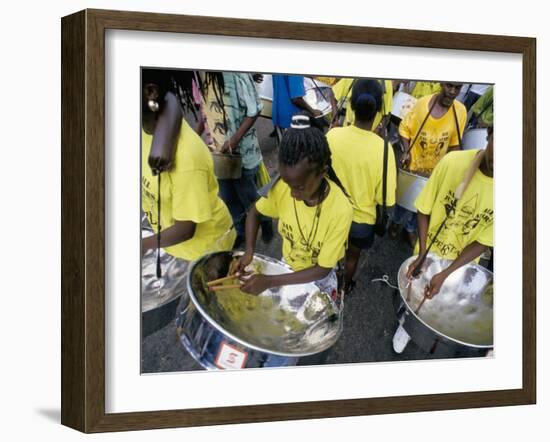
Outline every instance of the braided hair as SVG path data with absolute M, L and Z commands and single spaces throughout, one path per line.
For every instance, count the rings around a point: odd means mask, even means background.
M 193 97 L 193 80 L 195 77 L 195 72 L 190 70 L 158 69 L 143 68 L 141 72 L 141 83 L 143 88 L 148 84 L 156 84 L 159 88 L 159 97 L 158 102 L 161 110 L 164 103 L 165 94 L 170 92 L 176 95 L 184 112 L 191 112 L 197 120 L 196 110 Z
M 323 132 L 316 127 L 311 126 L 311 117 L 305 114 L 297 114 L 292 117 L 291 126 L 284 134 L 281 141 L 279 151 L 279 163 L 286 166 L 294 166 L 305 158 L 309 163 L 315 166 L 315 171 L 318 175 L 327 165 L 327 174 L 330 180 L 337 184 L 349 199 L 349 195 L 335 172 L 332 166 L 331 152 L 329 148 L 328 142 Z

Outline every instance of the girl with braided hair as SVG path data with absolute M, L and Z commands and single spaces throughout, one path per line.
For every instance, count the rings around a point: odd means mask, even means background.
M 353 214 L 352 207 L 331 164 L 331 155 L 326 138 L 320 130 L 311 126 L 310 117 L 305 115 L 294 115 L 290 127 L 284 134 L 279 149 L 279 178 L 274 181 L 265 197 L 260 198 L 248 213 L 246 224 L 246 250 L 236 266 L 236 272 L 240 275 L 242 291 L 258 294 L 271 287 L 313 282 L 323 291 L 334 297 L 337 293 L 337 284 L 335 268 L 339 260 L 344 256 L 348 234 Z M 252 261 L 261 215 L 279 219 L 278 229 L 283 239 L 282 256 L 295 272 L 279 275 L 246 275 L 244 269 Z

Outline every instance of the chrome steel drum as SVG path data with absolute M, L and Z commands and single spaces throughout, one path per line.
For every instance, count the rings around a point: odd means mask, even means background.
M 172 256 L 161 249 L 160 253 L 162 274 L 159 280 L 156 275 L 157 251 L 150 251 L 144 255 L 142 259 L 141 280 L 142 336 L 146 336 L 164 326 L 174 319 L 179 299 L 182 295 L 186 296 L 186 276 L 189 262 Z M 154 234 L 149 228 L 142 228 L 142 238 Z
M 402 120 L 408 112 L 410 112 L 416 103 L 417 99 L 411 95 L 404 92 L 397 92 L 393 97 L 391 114 L 400 120 Z
M 416 212 L 415 202 L 418 196 L 428 181 L 428 178 L 406 171 L 398 168 L 396 194 L 396 203 L 400 206 L 409 210 L 409 211 Z
M 331 112 L 330 96 L 331 90 L 330 86 L 318 80 L 313 81 L 310 77 L 304 77 L 304 83 L 305 93 L 304 100 L 314 109 L 320 110 L 323 116 L 324 116 Z M 263 108 L 260 114 L 262 117 L 272 118 L 273 92 L 272 75 L 264 74 L 262 83 L 255 83 L 256 88 L 263 105 Z
M 328 294 L 322 293 L 314 283 L 287 286 L 270 289 L 257 296 L 244 293 L 237 289 L 213 292 L 208 289 L 207 282 L 225 276 L 234 257 L 243 254 L 238 252 L 217 252 L 203 257 L 192 265 L 187 279 L 190 302 L 181 306 L 176 323 L 181 342 L 188 351 L 205 369 L 235 369 L 247 367 L 283 366 L 296 365 L 300 357 L 317 354 L 327 349 L 336 342 L 342 331 L 342 321 L 339 308 Z M 255 272 L 265 274 L 280 274 L 292 271 L 286 264 L 261 255 L 255 255 L 251 267 Z
M 318 80 L 314 80 L 305 76 L 304 81 L 305 92 L 304 101 L 314 109 L 321 111 L 322 116 L 327 116 L 332 110 L 330 101 L 331 87 Z
M 407 314 L 416 317 L 426 328 L 426 332 L 432 332 L 445 340 L 449 340 L 459 345 L 484 350 L 490 350 L 493 346 L 493 275 L 490 271 L 479 265 L 474 263 L 467 264 L 454 272 L 447 278 L 438 294 L 431 299 L 426 300 L 419 311 L 415 313 L 424 296 L 424 289 L 429 283 L 432 277 L 450 265 L 452 261 L 442 259 L 433 254 L 429 254 L 423 267 L 423 271 L 419 277 L 412 280 L 409 289 L 406 274 L 409 266 L 417 256 L 410 257 L 402 264 L 398 273 L 398 284 L 402 301 L 408 309 Z M 418 336 L 413 332 L 410 337 L 416 341 Z M 408 330 L 405 322 L 404 327 Z
M 273 90 L 272 77 L 271 75 L 263 74 L 263 80 L 260 84 L 255 82 L 255 86 L 261 101 L 263 105 L 263 108 L 260 115 L 264 117 L 271 118 L 272 114 Z
M 464 135 L 462 141 L 462 145 L 464 150 L 477 149 L 485 149 L 488 143 L 487 136 L 488 136 L 488 132 L 487 128 L 476 128 L 467 130 Z

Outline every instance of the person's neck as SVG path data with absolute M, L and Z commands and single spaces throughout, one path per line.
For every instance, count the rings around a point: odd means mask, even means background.
M 156 127 L 156 118 L 155 114 L 151 113 L 145 113 L 147 114 L 142 114 L 142 125 L 145 132 L 150 135 L 153 135 Z
M 325 199 L 327 194 L 328 194 L 328 183 L 325 178 L 323 178 L 317 190 L 311 198 L 307 200 L 304 200 L 304 204 L 309 207 L 313 207 L 318 205 L 319 204 Z
M 372 131 L 373 127 L 372 128 L 374 120 L 364 121 L 355 119 L 354 125 L 358 128 L 363 130 Z
M 488 177 L 493 178 L 493 171 L 490 171 L 487 166 L 485 159 L 484 157 L 479 167 L 479 169 L 484 175 Z

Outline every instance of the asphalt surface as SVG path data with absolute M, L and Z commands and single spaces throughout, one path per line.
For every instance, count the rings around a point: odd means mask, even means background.
M 396 276 L 401 263 L 412 254 L 412 248 L 402 239 L 391 240 L 387 235 L 382 238 L 376 237 L 373 247 L 367 252 L 362 253 L 356 277 L 357 284 L 353 292 L 345 298 L 343 333 L 334 346 L 326 353 L 323 363 L 330 364 L 399 361 L 430 359 L 434 357 L 420 348 L 411 340 L 402 353 L 398 354 L 393 350 L 392 339 L 398 324 L 393 302 L 394 290 L 383 283 L 371 281 L 387 274 L 392 285 L 396 285 Z M 167 325 L 144 338 L 142 344 L 141 369 L 143 373 L 150 373 L 204 370 L 190 355 L 180 343 L 176 331 L 174 320 Z M 269 136 L 272 129 L 271 121 L 261 117 L 256 124 L 266 166 L 271 173 L 276 169 L 277 157 L 276 139 Z M 281 239 L 277 233 L 274 239 L 268 246 L 258 239 L 256 252 L 281 259 Z M 297 365 L 306 365 L 319 364 L 319 357 L 302 358 Z

